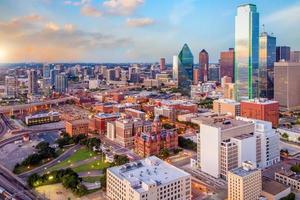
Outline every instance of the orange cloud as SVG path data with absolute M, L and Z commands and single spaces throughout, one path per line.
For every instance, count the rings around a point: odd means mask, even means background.
M 99 10 L 90 5 L 84 5 L 81 9 L 81 14 L 82 14 L 86 16 L 98 17 L 102 16 L 102 12 Z

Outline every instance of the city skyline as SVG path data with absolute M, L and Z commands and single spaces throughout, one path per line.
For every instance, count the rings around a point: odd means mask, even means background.
M 12 1 L 4 0 L 0 6 L 1 15 L 0 20 L 0 62 L 159 62 L 160 57 L 165 57 L 167 63 L 172 63 L 172 56 L 177 54 L 184 43 L 189 45 L 193 54 L 197 55 L 202 49 L 206 49 L 209 54 L 212 63 L 218 61 L 220 52 L 234 46 L 234 18 L 237 6 L 246 2 L 238 1 L 233 3 L 212 1 L 201 2 L 192 0 L 159 2 L 146 0 L 104 0 L 100 1 L 92 0 L 63 1 L 49 0 L 38 1 L 34 0 L 26 1 L 16 0 Z M 260 15 L 260 32 L 264 31 L 261 24 L 265 24 L 265 32 L 274 33 L 278 45 L 289 45 L 293 51 L 300 48 L 299 32 L 290 30 L 299 18 L 300 5 L 299 1 L 279 1 L 271 5 L 269 1 L 251 1 L 256 4 Z M 215 13 L 221 13 L 218 21 Z M 197 64 L 197 57 L 193 61 Z

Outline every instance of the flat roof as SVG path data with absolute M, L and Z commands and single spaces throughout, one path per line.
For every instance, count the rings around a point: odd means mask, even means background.
M 278 103 L 278 101 L 269 100 L 264 98 L 255 98 L 257 99 L 242 100 L 241 103 L 245 102 L 248 103 L 253 103 L 265 105 L 270 104 Z
M 84 124 L 88 124 L 89 122 L 89 120 L 87 119 L 77 119 L 79 120 L 74 120 L 67 123 L 71 123 L 73 125 Z
M 262 181 L 262 190 L 267 193 L 274 195 L 276 195 L 289 188 L 289 186 L 287 186 L 278 182 L 265 177 L 264 177 Z
M 221 128 L 219 129 L 224 130 L 232 128 L 246 125 L 251 124 L 253 123 L 249 122 L 248 122 L 240 120 L 226 118 L 226 119 L 223 118 L 218 120 L 218 118 L 208 118 L 207 120 L 203 120 L 203 124 L 206 125 L 211 126 L 217 128 Z
M 245 169 L 242 167 L 238 167 L 240 168 L 236 168 L 232 170 L 230 170 L 230 172 L 242 177 L 248 176 L 250 174 L 259 170 L 260 169 L 254 168 L 256 169 Z
M 120 113 L 99 113 L 95 115 L 96 117 L 103 118 L 109 118 L 116 117 L 120 117 Z
M 217 100 L 213 100 L 216 102 L 224 103 L 232 105 L 240 105 L 240 103 L 234 100 L 230 99 L 219 99 Z
M 138 161 L 133 162 L 120 166 L 114 167 L 107 169 L 112 173 L 119 178 L 123 180 L 127 180 L 130 184 L 136 191 L 140 193 L 146 190 L 142 187 L 142 183 L 148 185 L 156 184 L 157 186 L 159 185 L 168 183 L 183 177 L 187 177 L 191 175 L 160 159 L 155 156 L 152 156 L 145 159 Z

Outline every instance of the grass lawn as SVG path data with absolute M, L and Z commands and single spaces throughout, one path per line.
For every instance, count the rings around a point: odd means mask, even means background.
M 100 170 L 104 168 L 109 166 L 109 163 L 105 163 L 104 160 L 102 163 L 101 159 L 96 159 L 98 160 L 95 160 L 86 164 L 81 165 L 77 167 L 73 168 L 74 171 L 78 173 L 80 172 L 84 172 L 92 170 Z
M 92 157 L 98 154 L 84 147 L 83 147 L 78 150 L 71 156 L 67 159 L 52 167 L 47 170 L 51 170 L 50 171 L 56 170 L 61 168 L 66 167 L 72 163 L 76 163 L 76 162 L 84 160 Z
M 82 180 L 85 182 L 93 183 L 99 181 L 100 181 L 101 176 L 90 176 L 86 177 L 82 177 Z

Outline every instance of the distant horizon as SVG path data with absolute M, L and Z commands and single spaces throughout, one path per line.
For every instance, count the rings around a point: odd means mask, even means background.
M 220 52 L 234 47 L 234 24 L 237 6 L 246 3 L 241 0 L 229 2 L 214 0 L 209 1 L 183 0 L 166 0 L 162 1 L 156 0 L 36 0 L 2 0 L 0 7 L 0 63 L 129 63 L 151 63 L 158 62 L 161 57 L 166 58 L 166 63 L 171 64 L 173 55 L 177 55 L 186 42 L 189 46 L 194 56 L 194 63 L 198 63 L 198 54 L 203 48 L 209 53 L 210 63 L 218 63 Z M 254 0 L 249 2 L 256 5 L 260 16 L 260 33 L 265 31 L 277 37 L 277 46 L 290 46 L 292 50 L 300 50 L 300 31 L 293 28 L 299 23 L 300 15 L 300 2 L 296 0 L 279 0 L 274 3 L 267 1 Z

